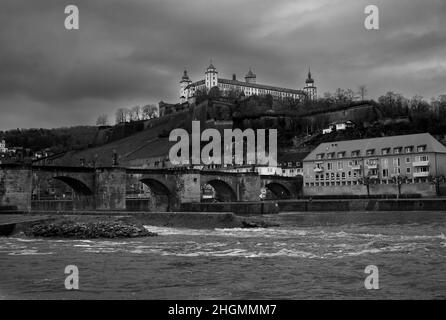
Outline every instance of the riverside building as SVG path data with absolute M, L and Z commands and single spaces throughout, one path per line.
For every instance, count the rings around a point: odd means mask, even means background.
M 321 144 L 308 155 L 303 161 L 304 192 L 309 195 L 349 195 L 364 194 L 365 184 L 372 184 L 373 194 L 383 194 L 396 192 L 389 185 L 395 185 L 398 180 L 403 182 L 408 192 L 427 194 L 422 191 L 421 184 L 430 184 L 434 178 L 446 175 L 446 147 L 428 133 L 394 136 L 356 140 L 340 141 Z

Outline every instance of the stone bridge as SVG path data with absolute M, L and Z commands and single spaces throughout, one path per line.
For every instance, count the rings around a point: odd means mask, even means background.
M 34 198 L 41 188 L 46 188 L 56 181 L 71 190 L 70 200 L 58 199 L 65 206 L 59 206 L 59 210 L 121 210 L 132 209 L 128 206 L 127 191 L 128 182 L 140 182 L 149 187 L 151 192 L 165 204 L 164 210 L 169 211 L 177 210 L 182 203 L 195 202 L 200 202 L 202 186 L 207 184 L 213 187 L 219 201 L 258 201 L 261 188 L 268 188 L 275 198 L 296 198 L 301 193 L 302 179 L 276 176 L 260 176 L 256 173 L 232 173 L 217 171 L 205 171 L 186 169 L 139 169 L 113 167 L 101 168 L 79 167 L 42 166 L 0 165 L 0 205 L 14 205 L 24 211 L 32 211 L 31 203 L 54 205 L 56 201 L 48 201 Z M 49 211 L 57 208 L 43 207 Z

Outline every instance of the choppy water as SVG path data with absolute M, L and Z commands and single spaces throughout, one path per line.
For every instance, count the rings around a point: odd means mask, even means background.
M 299 299 L 317 298 L 326 299 L 370 299 L 446 299 L 446 213 L 418 213 L 415 218 L 392 218 L 392 213 L 386 213 L 385 219 L 364 218 L 364 214 L 349 219 L 346 223 L 302 227 L 301 215 L 275 216 L 271 218 L 287 226 L 264 229 L 224 229 L 204 230 L 169 228 L 146 226 L 149 230 L 159 233 L 159 237 L 127 240 L 64 240 L 30 239 L 18 236 L 0 239 L 0 298 L 74 299 L 85 298 L 106 299 L 268 299 L 272 298 Z M 79 269 L 80 291 L 67 291 L 64 286 L 65 275 L 64 270 L 66 265 L 76 265 Z M 376 265 L 379 269 L 380 290 L 366 290 L 364 286 L 366 265 Z

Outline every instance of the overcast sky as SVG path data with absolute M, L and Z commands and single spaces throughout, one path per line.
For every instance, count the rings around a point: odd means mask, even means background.
M 446 92 L 446 0 L 274 0 L 66 0 L 0 0 L 0 130 L 33 127 L 54 127 L 94 123 L 98 115 L 104 113 L 110 114 L 110 121 L 114 121 L 112 115 L 118 107 L 161 102 L 177 102 L 179 97 L 179 79 L 186 66 L 193 81 L 201 79 L 211 58 L 221 77 L 230 78 L 234 72 L 241 79 L 251 66 L 259 83 L 295 88 L 303 87 L 309 65 L 320 94 L 340 87 L 356 89 L 359 84 L 367 85 L 370 98 L 376 98 L 390 90 L 409 96 L 419 94 L 428 99 Z M 380 31 L 369 31 L 364 28 L 364 8 L 369 4 L 376 4 L 380 10 Z M 64 28 L 64 7 L 69 4 L 78 5 L 80 12 L 80 30 L 69 31 Z

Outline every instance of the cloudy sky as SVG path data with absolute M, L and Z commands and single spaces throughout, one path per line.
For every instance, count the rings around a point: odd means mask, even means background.
M 33 127 L 54 127 L 83 124 L 94 124 L 98 114 L 108 113 L 112 122 L 114 111 L 119 107 L 163 101 L 177 102 L 179 94 L 178 83 L 184 68 L 188 69 L 192 80 L 201 79 L 211 57 L 221 77 L 230 78 L 233 72 L 241 79 L 251 66 L 259 83 L 302 89 L 309 65 L 320 94 L 340 87 L 356 89 L 359 84 L 367 85 L 370 98 L 376 98 L 390 90 L 409 96 L 419 94 L 428 99 L 446 92 L 446 0 L 440 0 L 247 0 L 0 0 L 0 130 Z M 364 8 L 369 4 L 376 4 L 380 10 L 380 30 L 370 32 L 364 28 Z M 78 5 L 80 13 L 80 30 L 69 31 L 64 28 L 64 7 L 69 4 Z

